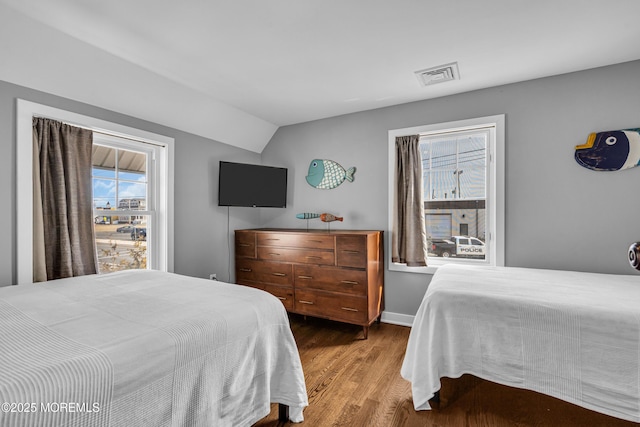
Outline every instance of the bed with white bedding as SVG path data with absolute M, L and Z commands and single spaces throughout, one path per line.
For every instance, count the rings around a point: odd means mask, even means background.
M 280 301 L 268 293 L 252 288 L 156 271 L 138 270 L 57 280 L 42 284 L 0 287 L 0 423 L 4 426 L 248 426 L 269 414 L 271 402 L 288 405 L 291 421 L 302 421 L 302 410 L 308 404 L 305 383 L 299 356 L 286 313 Z
M 595 411 L 640 423 L 640 276 L 602 274 L 503 267 L 487 267 L 446 265 L 438 268 L 415 317 L 401 371 L 403 377 L 411 382 L 415 410 L 430 409 L 429 401 L 441 387 L 440 377 L 456 378 L 466 373 L 501 384 L 541 392 Z

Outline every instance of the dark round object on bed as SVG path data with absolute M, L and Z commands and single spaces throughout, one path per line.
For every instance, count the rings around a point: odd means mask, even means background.
M 629 248 L 629 254 L 628 252 L 629 261 L 630 265 L 634 268 L 638 270 L 640 270 L 640 242 L 634 242 Z

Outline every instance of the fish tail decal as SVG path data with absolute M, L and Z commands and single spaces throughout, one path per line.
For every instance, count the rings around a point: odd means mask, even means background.
M 356 167 L 350 167 L 346 172 L 345 178 L 350 182 L 353 182 L 354 180 L 354 175 L 356 171 Z

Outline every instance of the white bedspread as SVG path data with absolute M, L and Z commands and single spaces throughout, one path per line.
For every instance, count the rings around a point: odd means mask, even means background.
M 415 410 L 430 409 L 428 401 L 440 387 L 440 377 L 455 378 L 467 373 L 501 384 L 537 391 L 599 412 L 640 423 L 640 349 L 640 277 L 616 275 L 501 267 L 493 268 L 446 265 L 435 274 L 415 318 L 401 372 L 403 377 L 411 382 Z
M 247 287 L 153 271 L 129 271 L 53 281 L 47 283 L 0 288 L 0 420 L 3 426 L 249 426 L 270 413 L 270 401 L 289 405 L 291 420 L 301 421 L 303 408 L 308 404 L 305 383 L 299 356 L 286 313 L 280 301 L 268 293 Z

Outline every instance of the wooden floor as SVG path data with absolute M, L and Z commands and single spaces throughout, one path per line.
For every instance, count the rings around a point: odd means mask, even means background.
M 298 345 L 308 391 L 309 405 L 304 412 L 305 421 L 299 426 L 344 426 L 389 427 L 396 426 L 463 427 L 549 426 L 568 427 L 627 427 L 640 425 L 593 412 L 545 395 L 499 385 L 470 376 L 443 380 L 443 408 L 416 412 L 412 405 L 410 383 L 401 378 L 400 371 L 410 328 L 386 324 L 375 324 L 370 328 L 368 340 L 362 340 L 362 329 L 355 326 L 312 318 L 291 315 L 291 326 Z M 277 405 L 273 404 L 270 415 L 257 423 L 256 427 L 293 426 L 296 424 L 279 422 L 277 418 Z

